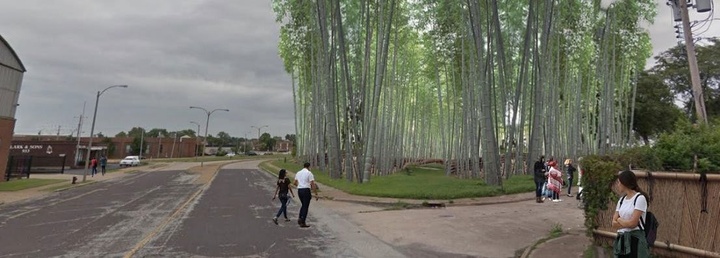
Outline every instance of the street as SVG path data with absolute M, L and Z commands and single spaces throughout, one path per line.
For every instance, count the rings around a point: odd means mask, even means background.
M 339 256 L 348 257 L 403 257 L 401 253 L 313 200 L 308 220 L 310 229 L 300 229 L 296 222 L 299 205 L 297 200 L 293 200 L 288 209 L 289 222 L 280 219 L 280 225 L 273 224 L 271 220 L 280 203 L 271 200 L 274 189 L 273 176 L 257 170 L 257 160 L 224 166 L 210 183 L 196 183 L 198 175 L 170 167 L 166 170 L 131 174 L 127 176 L 53 194 L 46 197 L 0 206 L 0 257 L 189 257 L 193 256 L 216 257 L 244 256 L 257 257 L 275 257 L 291 255 L 295 257 Z

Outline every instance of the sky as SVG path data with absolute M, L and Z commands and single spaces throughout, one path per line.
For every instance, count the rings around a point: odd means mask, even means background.
M 84 107 L 86 116 L 81 135 L 89 135 L 96 93 L 112 85 L 128 85 L 128 88 L 113 88 L 102 94 L 98 106 L 95 132 L 111 135 L 139 126 L 147 129 L 162 128 L 172 131 L 198 128 L 189 121 L 199 122 L 203 133 L 207 114 L 189 106 L 199 106 L 210 110 L 218 108 L 231 110 L 227 112 L 218 111 L 212 114 L 208 134 L 215 135 L 222 130 L 236 137 L 257 137 L 258 131 L 250 126 L 268 126 L 261 130 L 280 137 L 294 133 L 293 101 L 291 81 L 278 55 L 277 46 L 280 25 L 276 21 L 269 1 L 258 0 L 212 1 L 190 0 L 102 0 L 0 0 L 0 33 L 16 51 L 28 71 L 24 77 L 17 112 L 15 134 L 74 134 Z M 677 44 L 670 11 L 664 0 L 659 0 L 655 23 L 646 25 L 651 36 L 655 55 Z M 702 37 L 720 36 L 720 21 L 716 21 Z M 706 18 L 708 13 L 699 14 L 692 10 L 691 21 Z M 647 66 L 653 66 L 650 58 Z

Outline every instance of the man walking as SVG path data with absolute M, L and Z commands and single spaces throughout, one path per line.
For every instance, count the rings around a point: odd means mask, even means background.
M 107 159 L 103 154 L 100 159 L 101 172 L 103 176 L 104 176 L 106 172 Z
M 534 163 L 534 180 L 536 187 L 536 202 L 539 203 L 543 203 L 542 197 L 541 196 L 543 187 L 545 183 L 545 174 L 546 170 L 544 156 L 540 156 L 539 160 Z
M 309 172 L 310 164 L 306 162 L 303 169 L 296 173 L 294 183 L 298 189 L 298 196 L 300 200 L 302 205 L 299 214 L 298 223 L 300 227 L 305 228 L 309 227 L 306 223 L 307 216 L 310 202 L 312 198 L 311 189 L 317 196 L 317 187 L 314 180 L 314 176 L 310 170 Z

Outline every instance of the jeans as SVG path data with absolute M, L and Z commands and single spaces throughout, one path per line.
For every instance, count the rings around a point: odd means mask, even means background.
M 300 188 L 302 189 L 298 189 L 298 196 L 302 205 L 299 213 L 299 217 L 298 222 L 301 224 L 305 224 L 308 212 L 310 202 L 312 198 L 312 196 L 311 192 L 309 188 Z
M 104 175 L 106 172 L 106 166 L 104 165 L 102 165 L 101 168 L 102 175 Z
M 97 168 L 98 167 L 94 166 L 92 168 L 91 176 L 95 176 L 93 175 L 97 174 Z
M 541 197 L 542 193 L 543 185 L 544 187 L 545 183 L 544 179 L 537 179 L 537 178 L 533 181 L 535 181 L 536 189 L 536 197 Z
M 573 183 L 573 178 L 571 177 L 569 178 L 568 179 L 568 189 L 567 194 L 570 195 L 571 195 L 571 190 Z
M 289 199 L 287 194 L 281 194 L 279 197 L 279 198 L 281 202 L 281 206 L 277 213 L 275 217 L 277 218 L 280 217 L 280 216 L 282 213 L 287 220 L 287 204 Z

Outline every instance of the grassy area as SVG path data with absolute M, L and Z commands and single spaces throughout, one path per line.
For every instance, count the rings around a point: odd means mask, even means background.
M 486 185 L 482 179 L 462 179 L 446 176 L 443 170 L 431 165 L 425 165 L 417 167 L 410 167 L 408 170 L 391 175 L 373 177 L 369 183 L 359 184 L 342 179 L 330 179 L 328 175 L 316 169 L 313 169 L 316 180 L 321 183 L 354 195 L 397 198 L 447 200 L 462 198 L 495 196 L 500 195 L 527 192 L 533 191 L 535 186 L 532 176 L 528 175 L 514 176 L 504 182 L 504 189 Z M 301 169 L 301 165 L 281 160 L 273 160 L 272 165 L 294 172 Z M 267 165 L 260 165 L 265 169 L 277 173 Z
M 0 191 L 17 191 L 37 187 L 53 184 L 65 181 L 60 179 L 35 179 L 32 178 L 28 179 L 19 179 L 8 181 L 4 181 L 0 182 Z

